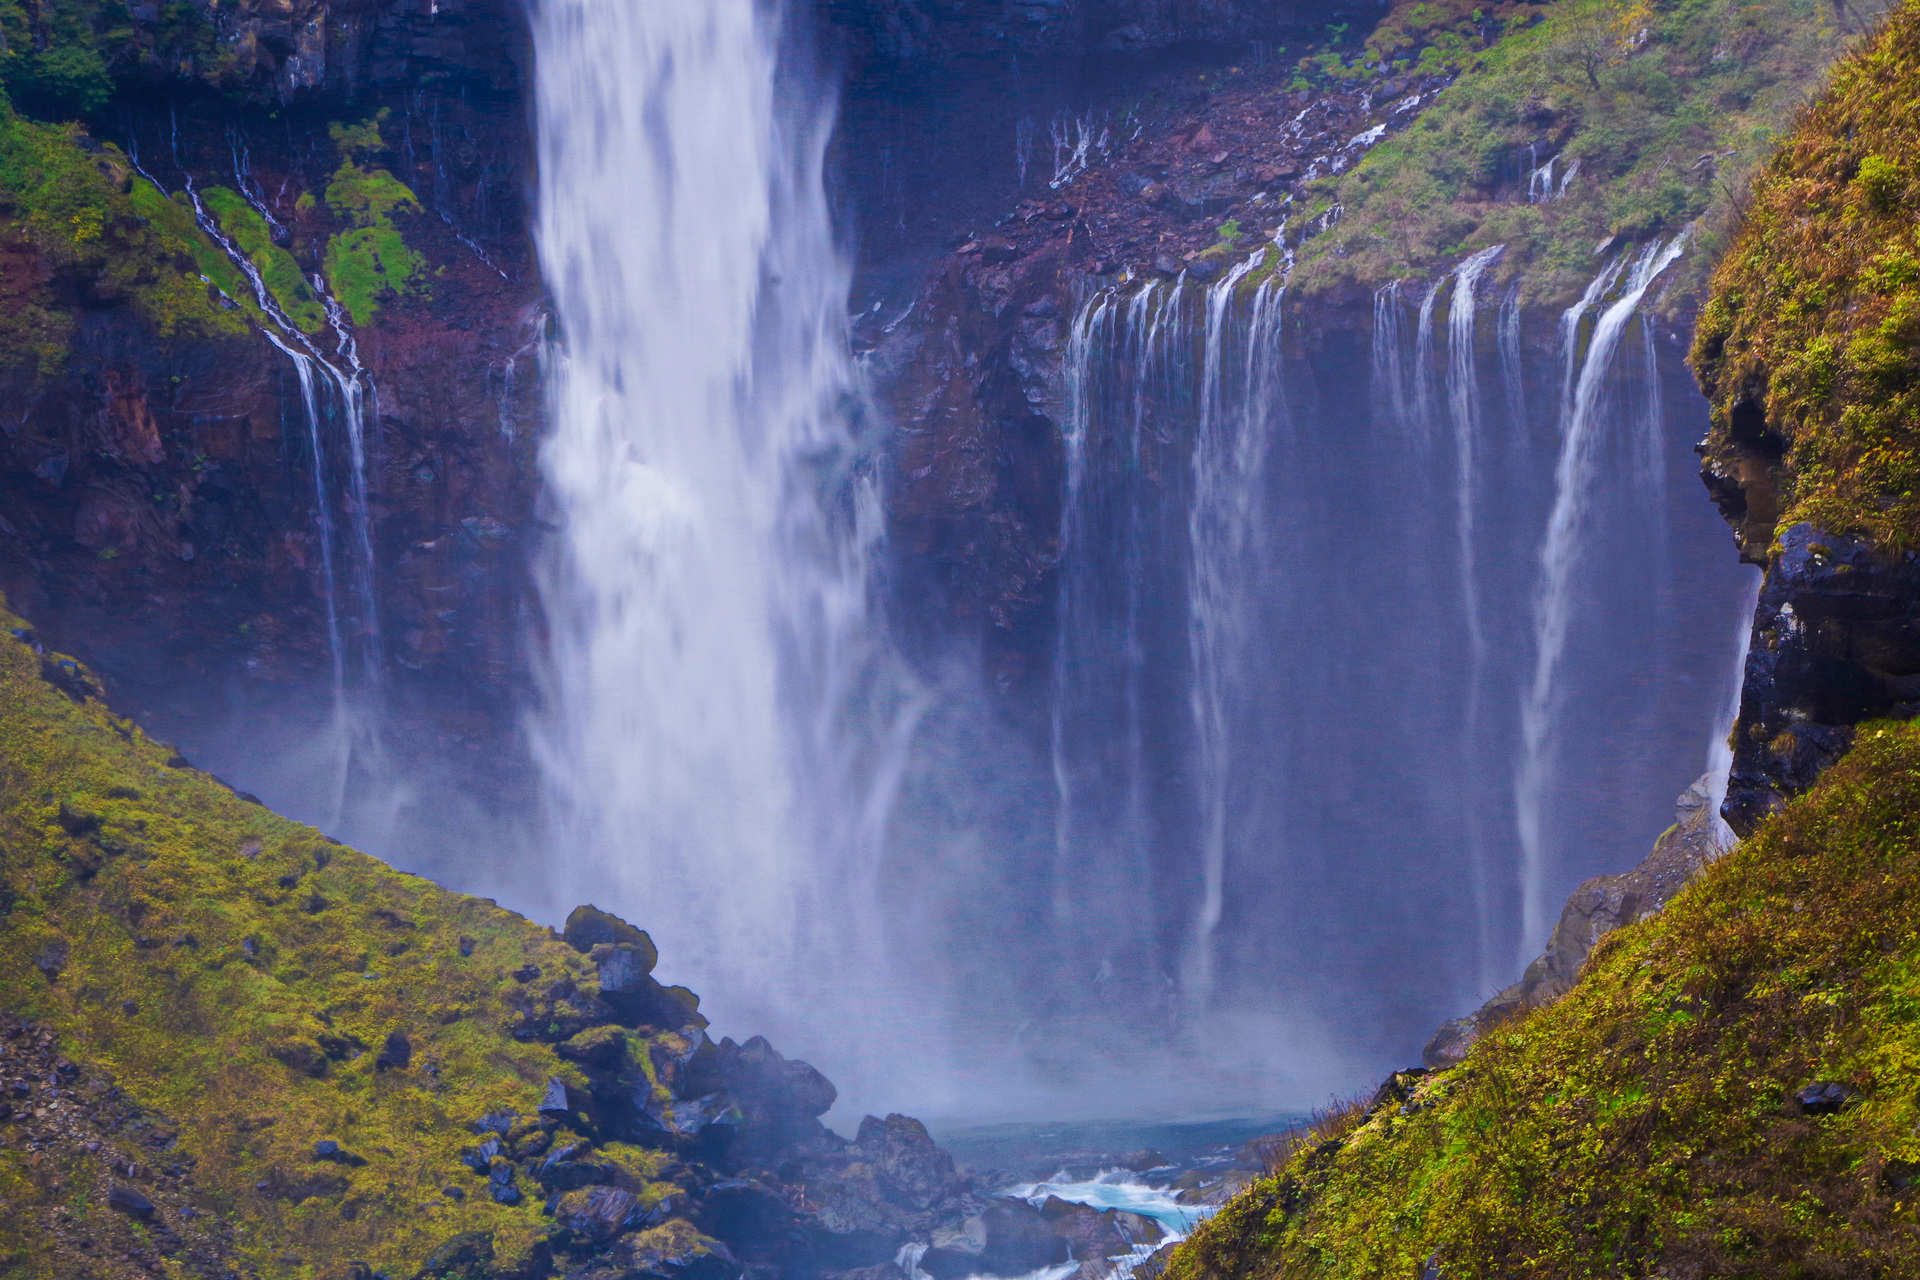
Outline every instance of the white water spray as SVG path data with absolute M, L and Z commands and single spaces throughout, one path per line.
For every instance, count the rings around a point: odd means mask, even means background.
M 532 729 L 549 805 L 560 904 L 591 899 L 651 929 L 676 973 L 720 1000 L 726 1013 L 814 1055 L 793 1020 L 847 1018 L 884 982 L 877 887 L 880 837 L 911 721 L 874 678 L 881 652 L 867 604 L 867 552 L 879 526 L 878 497 L 850 452 L 845 414 L 857 391 L 845 344 L 847 269 L 833 242 L 821 172 L 831 113 L 784 97 L 778 7 L 752 0 L 633 4 L 623 0 L 546 0 L 535 18 L 540 154 L 538 249 L 561 331 L 552 369 L 552 431 L 541 458 L 560 528 L 541 585 L 550 642 L 544 706 Z
M 1248 604 L 1242 574 L 1262 521 L 1258 487 L 1265 462 L 1267 435 L 1281 395 L 1281 319 L 1286 277 L 1276 269 L 1255 289 L 1244 328 L 1230 321 L 1239 284 L 1269 256 L 1264 252 L 1244 260 L 1208 291 L 1199 419 L 1193 459 L 1193 493 L 1190 503 L 1189 640 L 1193 670 L 1190 698 L 1198 747 L 1201 903 L 1183 963 L 1182 983 L 1189 1001 L 1204 1005 L 1215 982 L 1215 932 L 1223 915 L 1233 763 L 1230 712 L 1234 696 L 1233 677 L 1246 658 Z M 1228 359 L 1237 344 L 1239 361 Z

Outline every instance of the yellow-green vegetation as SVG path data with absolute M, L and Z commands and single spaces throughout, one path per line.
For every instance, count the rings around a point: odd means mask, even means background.
M 124 156 L 114 147 L 94 141 L 77 125 L 49 125 L 26 120 L 0 101 L 0 212 L 7 219 L 0 243 L 15 254 L 2 283 L 8 304 L 0 309 L 0 365 L 31 368 L 44 376 L 57 372 L 64 359 L 72 323 L 68 308 L 57 301 L 49 282 L 55 272 L 82 281 L 91 300 L 128 302 L 161 336 L 237 334 L 246 331 L 245 311 L 225 309 L 199 276 L 221 280 L 206 267 L 217 250 L 191 223 L 158 206 L 158 193 L 134 179 Z M 45 263 L 44 278 L 35 278 L 34 257 Z
M 1459 30 L 1458 6 L 1433 8 L 1437 29 L 1417 34 L 1410 24 L 1427 6 L 1397 10 L 1377 32 L 1374 62 L 1451 30 L 1454 40 L 1428 44 L 1428 57 L 1465 70 L 1411 126 L 1376 146 L 1347 173 L 1321 181 L 1297 225 L 1338 203 L 1342 217 L 1303 247 L 1298 286 L 1311 292 L 1343 283 L 1375 284 L 1432 269 L 1489 244 L 1510 246 L 1497 270 L 1503 280 L 1520 273 L 1527 302 L 1557 302 L 1577 293 L 1597 270 L 1596 246 L 1611 236 L 1644 239 L 1702 220 L 1688 257 L 1673 273 L 1679 283 L 1697 281 L 1724 242 L 1723 216 L 1800 101 L 1849 39 L 1827 0 L 1562 0 L 1542 10 L 1507 12 L 1507 33 L 1482 53 Z M 1554 159 L 1555 199 L 1528 202 L 1528 167 Z M 1493 26 L 1492 10 L 1480 15 L 1478 31 Z M 1579 171 L 1558 190 L 1575 162 Z
M 1558 1003 L 1488 1034 L 1462 1064 L 1319 1135 L 1228 1207 L 1173 1258 L 1172 1280 L 1208 1277 L 1418 1277 L 1431 1259 L 1443 1277 L 1884 1277 L 1920 1275 L 1920 726 L 1882 723 L 1862 726 L 1852 753 L 1655 917 L 1602 939 L 1573 991 Z M 1815 1083 L 1840 1086 L 1809 1109 L 1794 1096 Z
M 369 168 L 360 161 L 386 149 L 378 127 L 387 112 L 383 109 L 379 115 L 358 126 L 332 125 L 330 131 L 343 159 L 324 193 L 329 209 L 350 227 L 329 239 L 324 262 L 329 288 L 358 326 L 370 322 L 382 298 L 423 290 L 425 282 L 416 280 L 425 265 L 423 256 L 408 246 L 393 219 L 394 213 L 418 213 L 422 209 L 412 191 L 385 169 Z
M 1740 413 L 1762 417 L 1776 449 L 1784 445 L 1788 491 L 1778 529 L 1806 520 L 1832 533 L 1865 536 L 1893 549 L 1920 546 L 1920 222 L 1920 11 L 1908 4 L 1895 13 L 1876 42 L 1841 65 L 1831 86 L 1756 180 L 1740 233 L 1713 276 L 1711 294 L 1697 328 L 1691 360 L 1713 403 L 1715 445 L 1725 445 Z
M 1342 57 L 1337 47 L 1348 32 L 1348 24 L 1328 25 L 1329 47 L 1299 59 L 1296 86 L 1305 87 L 1320 78 L 1336 81 L 1356 81 L 1380 70 L 1434 72 L 1464 70 L 1479 60 L 1477 56 L 1507 32 L 1526 26 L 1539 12 L 1538 4 L 1522 0 L 1499 0 L 1495 4 L 1474 0 L 1408 0 L 1393 7 L 1366 38 L 1360 49 L 1349 57 Z
M 550 1076 L 582 1084 L 582 1071 L 547 1045 L 579 1021 L 573 1003 L 597 992 L 593 963 L 547 930 L 487 902 L 445 891 L 283 819 L 198 772 L 89 697 L 77 701 L 42 678 L 49 662 L 66 687 L 84 694 L 84 674 L 0 635 L 0 988 L 7 1009 L 55 1031 L 62 1051 L 91 1070 L 106 1070 L 134 1101 L 172 1121 L 210 1209 L 236 1225 L 235 1250 L 260 1277 L 309 1277 L 330 1260 L 361 1259 L 395 1276 L 412 1276 L 434 1247 L 461 1232 L 491 1232 L 498 1275 L 540 1248 L 545 1227 L 535 1186 L 515 1205 L 496 1204 L 460 1163 L 477 1118 L 509 1110 L 521 1118 L 502 1138 L 523 1147 Z M 647 1205 L 668 1194 L 666 1153 L 603 1142 L 595 1158 L 619 1166 Z M 50 1256 L 16 1218 L 0 1248 L 13 1275 L 55 1280 L 36 1260 Z M 0 1158 L 0 1196 L 17 1209 L 29 1203 L 19 1160 Z M 616 1028 L 591 1030 L 567 1053 L 592 1054 L 594 1036 L 645 1042 L 646 1035 Z M 315 1144 L 336 1141 L 353 1159 L 315 1162 Z M 395 1033 L 406 1037 L 411 1059 L 402 1067 L 388 1061 Z M 442 1193 L 448 1183 L 467 1185 L 463 1201 Z M 649 1045 L 639 1043 L 632 1057 L 650 1065 Z M 0 613 L 0 629 L 25 626 Z
M 318 333 L 327 324 L 324 308 L 289 251 L 273 242 L 266 220 L 239 193 L 217 185 L 201 192 L 201 200 L 224 234 L 251 262 L 286 319 L 305 332 Z

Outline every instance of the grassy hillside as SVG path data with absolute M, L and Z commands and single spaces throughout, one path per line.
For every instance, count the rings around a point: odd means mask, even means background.
M 1368 48 L 1377 66 L 1416 36 L 1430 42 L 1420 59 L 1454 68 L 1460 75 L 1410 127 L 1380 143 L 1346 173 L 1320 181 L 1302 225 L 1339 207 L 1332 228 L 1303 246 L 1299 282 L 1309 292 L 1347 283 L 1371 285 L 1431 270 L 1490 244 L 1510 246 L 1499 274 L 1520 277 L 1529 303 L 1562 303 L 1577 295 L 1597 269 L 1596 247 L 1612 237 L 1641 240 L 1699 222 L 1692 252 L 1672 279 L 1696 285 L 1723 244 L 1730 211 L 1751 174 L 1789 125 L 1792 111 L 1878 7 L 1833 5 L 1821 0 L 1764 0 L 1735 6 L 1715 0 L 1559 0 L 1550 6 L 1506 13 L 1504 34 L 1482 53 L 1455 30 L 1421 31 L 1416 18 L 1459 11 L 1460 4 L 1423 3 L 1395 10 Z M 1529 198 L 1530 169 L 1554 159 L 1552 199 Z M 1472 26 L 1487 26 L 1480 9 L 1473 9 Z
M 69 1280 L 90 1275 L 353 1275 L 349 1260 L 404 1280 L 446 1241 L 486 1239 L 494 1261 L 463 1276 L 545 1274 L 541 1189 L 497 1198 L 504 1160 L 495 1156 L 492 1181 L 462 1164 L 481 1118 L 511 1112 L 501 1142 L 516 1157 L 568 1139 L 568 1127 L 532 1128 L 552 1078 L 580 1086 L 584 1075 L 552 1048 L 595 1020 L 595 966 L 548 930 L 486 902 L 444 891 L 279 817 L 192 768 L 90 697 L 90 678 L 76 665 L 0 635 L 0 1009 L 0 1275 Z M 649 1205 L 676 1189 L 657 1180 L 678 1167 L 667 1154 L 602 1143 L 601 1152 Z M 112 1207 L 131 1190 L 153 1211 Z M 647 1033 L 592 1032 L 630 1035 L 646 1063 Z M 0 615 L 0 627 L 28 635 L 19 619 Z
M 1853 752 L 1817 785 L 1651 920 L 1603 938 L 1575 990 L 1558 1003 L 1489 1035 L 1458 1069 L 1422 1078 L 1406 1077 L 1375 1106 L 1334 1117 L 1274 1174 L 1259 1181 L 1173 1257 L 1173 1280 L 1220 1277 L 1613 1276 L 1891 1277 L 1920 1275 L 1920 728 L 1905 723 L 1863 726 Z

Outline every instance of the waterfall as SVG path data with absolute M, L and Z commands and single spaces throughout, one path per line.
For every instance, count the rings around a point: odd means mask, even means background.
M 1504 252 L 1503 244 L 1478 251 L 1452 269 L 1454 285 L 1448 313 L 1447 398 L 1454 445 L 1455 489 L 1455 526 L 1460 604 L 1467 639 L 1465 708 L 1461 734 L 1463 763 L 1474 776 L 1482 773 L 1484 765 L 1480 728 L 1487 646 L 1480 594 L 1476 544 L 1476 513 L 1481 412 L 1476 359 L 1476 289 L 1481 276 Z M 1492 978 L 1493 909 L 1490 895 L 1491 877 L 1485 829 L 1478 806 L 1469 806 L 1465 819 L 1469 874 L 1472 882 L 1483 984 Z
M 1534 602 L 1534 664 L 1521 707 L 1522 752 L 1514 783 L 1517 832 L 1521 847 L 1521 954 L 1530 958 L 1545 941 L 1553 910 L 1544 819 L 1553 752 L 1553 722 L 1561 696 L 1562 665 L 1574 608 L 1573 573 L 1584 546 L 1585 518 L 1599 476 L 1602 412 L 1607 379 L 1621 335 L 1655 278 L 1683 252 L 1690 234 L 1684 230 L 1669 240 L 1649 242 L 1637 255 L 1628 250 L 1609 262 L 1562 317 L 1563 375 L 1559 455 L 1554 474 L 1554 500 L 1539 554 L 1539 579 Z M 1598 315 L 1582 354 L 1580 343 L 1582 320 L 1607 297 L 1624 275 L 1624 285 Z
M 879 526 L 879 498 L 847 430 L 860 395 L 846 349 L 847 268 L 834 243 L 821 173 L 832 112 L 811 99 L 783 52 L 779 7 L 752 0 L 673 4 L 548 0 L 535 13 L 539 163 L 537 246 L 559 325 L 551 372 L 551 431 L 540 458 L 558 529 L 540 583 L 548 640 L 542 706 L 529 726 L 549 808 L 557 906 L 591 899 L 650 928 L 676 973 L 754 1030 L 791 1028 L 781 1043 L 813 1048 L 829 1023 L 885 1022 L 872 1002 L 887 983 L 878 895 L 880 843 L 913 709 L 881 676 L 885 647 L 870 614 L 867 560 Z
M 175 121 L 172 155 L 198 226 L 242 273 L 266 322 L 261 332 L 291 363 L 299 391 L 312 476 L 319 563 L 318 595 L 324 619 L 330 681 L 328 717 L 319 734 L 294 750 L 290 770 L 300 778 L 299 795 L 286 801 L 330 832 L 344 829 L 358 781 L 375 780 L 376 807 L 393 808 L 399 793 L 384 773 L 378 734 L 385 662 L 380 630 L 369 474 L 368 422 L 378 420 L 372 378 L 359 361 L 354 337 L 343 310 L 317 274 L 310 282 L 326 310 L 334 342 L 331 356 L 280 307 L 253 260 L 226 235 L 206 205 L 179 156 Z M 237 131 L 228 136 L 236 190 L 275 235 L 285 232 L 253 178 L 247 146 Z M 329 444 L 337 423 L 348 439 L 344 490 L 330 477 L 339 460 Z M 350 615 L 341 608 L 339 564 L 344 551 L 355 608 Z M 163 192 L 167 189 L 141 163 L 136 139 L 129 139 L 128 154 L 137 175 Z M 336 519 L 336 503 L 348 518 L 344 537 Z
M 1063 443 L 1067 470 L 1061 525 L 1062 564 L 1051 680 L 1051 764 L 1056 795 L 1054 854 L 1050 877 L 1051 919 L 1073 968 L 1135 976 L 1143 965 L 1134 940 L 1114 931 L 1111 922 L 1154 914 L 1149 886 L 1157 842 L 1155 777 L 1163 771 L 1164 749 L 1151 738 L 1160 715 L 1151 655 L 1168 648 L 1152 589 L 1177 518 L 1178 489 L 1169 490 L 1164 423 L 1155 423 L 1161 407 L 1184 398 L 1190 289 L 1184 277 L 1172 282 L 1150 281 L 1127 295 L 1105 290 L 1086 300 L 1075 317 L 1069 342 Z
M 1193 486 L 1188 527 L 1190 544 L 1189 633 L 1193 668 L 1191 698 L 1197 745 L 1196 771 L 1200 822 L 1200 906 L 1183 961 L 1182 985 L 1188 1001 L 1203 1006 L 1214 988 L 1215 936 L 1223 911 L 1233 769 L 1230 719 L 1235 679 L 1249 639 L 1246 602 L 1238 571 L 1262 527 L 1259 483 L 1265 460 L 1266 435 L 1281 407 L 1281 308 L 1286 278 L 1275 269 L 1254 290 L 1244 329 L 1228 323 L 1241 282 L 1269 257 L 1264 251 L 1243 261 L 1207 292 L 1199 413 L 1193 455 Z M 1237 345 L 1241 359 L 1229 359 Z

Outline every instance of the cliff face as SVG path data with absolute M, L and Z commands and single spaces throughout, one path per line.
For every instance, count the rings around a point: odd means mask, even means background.
M 498 713 L 519 666 L 524 551 L 539 425 L 540 293 L 526 234 L 525 15 L 512 3 L 175 6 L 162 17 L 136 6 L 124 26 L 79 0 L 60 9 L 65 26 L 20 31 L 1 75 L 23 111 L 88 110 L 94 126 L 42 126 L 10 113 L 7 175 L 10 321 L 0 343 L 11 416 L 0 445 L 0 582 L 61 643 L 84 648 L 125 691 L 146 702 L 240 678 L 261 689 L 323 684 L 336 647 L 410 684 L 465 691 L 448 714 Z M 51 96 L 18 51 L 41 48 L 97 62 L 99 102 Z M 322 361 L 345 373 L 363 402 L 363 461 L 353 459 L 344 387 Z M 329 600 L 345 639 L 329 645 Z

